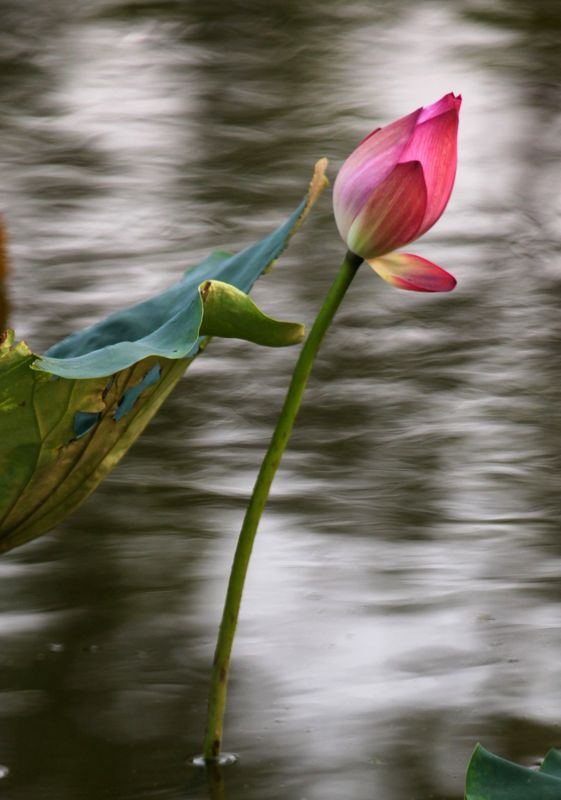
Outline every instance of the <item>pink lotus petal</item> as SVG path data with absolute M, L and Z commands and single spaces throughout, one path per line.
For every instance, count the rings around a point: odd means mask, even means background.
M 459 112 L 462 100 L 461 95 L 456 96 L 452 93 L 448 93 L 439 100 L 429 106 L 423 108 L 418 120 L 418 125 L 434 117 L 451 110 L 455 110 Z
M 390 284 L 402 289 L 421 292 L 447 292 L 453 290 L 457 283 L 453 276 L 433 263 L 421 257 L 412 254 L 400 253 L 392 253 L 379 258 L 367 260 L 369 264 L 376 273 Z
M 347 237 L 347 243 L 350 250 L 360 256 L 369 259 L 388 252 L 411 241 L 415 238 L 425 215 L 427 200 L 427 195 L 422 166 L 419 161 L 412 161 L 404 164 L 397 164 L 385 180 L 371 193 L 362 209 L 350 227 Z
M 453 108 L 418 125 L 400 157 L 400 161 L 418 160 L 422 164 L 426 182 L 428 199 L 425 214 L 417 236 L 421 235 L 435 223 L 441 215 L 448 202 L 455 179 L 457 160 L 457 148 L 458 112 Z
M 390 173 L 400 159 L 401 154 L 413 134 L 421 109 L 417 110 L 380 129 L 375 130 L 362 141 L 344 163 L 338 173 L 333 190 L 333 204 L 336 223 L 341 236 L 345 240 L 353 222 L 370 195 L 376 188 Z
M 333 199 L 334 212 L 338 230 L 350 250 L 366 259 L 375 258 L 405 245 L 421 235 L 435 223 L 442 213 L 448 201 L 454 181 L 457 161 L 456 142 L 461 97 L 450 93 L 431 105 L 417 110 L 382 128 L 375 130 L 362 141 L 341 167 L 334 186 Z M 402 171 L 407 164 L 410 169 Z

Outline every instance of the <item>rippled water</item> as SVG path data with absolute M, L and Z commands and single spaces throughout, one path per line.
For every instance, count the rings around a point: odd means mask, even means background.
M 458 179 L 450 206 L 439 224 L 414 249 L 456 274 L 460 287 L 449 297 L 398 293 L 362 269 L 325 343 L 257 541 L 236 646 L 225 745 L 242 755 L 209 796 L 231 800 L 460 800 L 466 763 L 475 742 L 526 764 L 560 744 L 561 292 L 559 202 L 560 103 L 559 6 L 549 0 L 394 2 L 182 2 L 1 0 L 0 70 L 0 206 L 9 230 L 11 325 L 38 351 L 92 320 L 165 286 L 215 247 L 240 249 L 284 219 L 303 195 L 314 160 L 327 154 L 334 170 L 356 142 L 374 127 L 452 90 L 463 94 Z M 248 494 L 296 356 L 294 350 L 262 351 L 243 342 L 214 341 L 122 464 L 85 505 L 54 532 L 0 560 L 0 765 L 0 778 L 9 800 L 208 799 L 204 773 L 187 767 L 185 757 L 200 750 L 209 667 L 229 564 Z M 274 271 L 256 287 L 255 297 L 270 314 L 311 321 L 343 251 L 326 196 Z

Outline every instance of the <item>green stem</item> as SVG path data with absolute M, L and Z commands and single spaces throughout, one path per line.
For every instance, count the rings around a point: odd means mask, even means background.
M 315 358 L 325 334 L 336 312 L 362 261 L 359 257 L 347 251 L 338 274 L 329 291 L 300 353 L 273 436 L 257 477 L 251 499 L 244 518 L 234 558 L 214 657 L 203 755 L 207 762 L 215 761 L 220 757 L 230 659 L 246 575 L 258 525 L 269 495 L 270 488 L 292 430 Z

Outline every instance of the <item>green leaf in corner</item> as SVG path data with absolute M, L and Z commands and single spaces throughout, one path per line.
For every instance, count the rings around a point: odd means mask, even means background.
M 548 752 L 540 768 L 540 772 L 561 779 L 561 752 L 552 748 Z
M 535 770 L 518 765 L 490 753 L 478 744 L 473 753 L 467 770 L 465 800 L 561 800 L 561 755 L 557 750 L 549 752 L 540 770 Z
M 210 336 L 238 337 L 267 346 L 284 346 L 302 341 L 302 325 L 276 321 L 264 315 L 247 296 L 258 277 L 269 269 L 283 251 L 326 184 L 325 159 L 317 163 L 308 193 L 288 221 L 267 237 L 236 255 L 218 252 L 185 273 L 183 278 L 161 294 L 114 314 L 100 322 L 57 343 L 42 356 L 35 355 L 23 341 L 16 345 L 12 331 L 0 336 L 0 552 L 6 551 L 51 529 L 81 503 L 118 462 L 146 426 L 197 354 L 203 350 Z

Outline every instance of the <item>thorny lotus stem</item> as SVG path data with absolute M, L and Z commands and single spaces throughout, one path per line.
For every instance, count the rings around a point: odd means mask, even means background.
M 315 358 L 325 334 L 363 259 L 347 251 L 338 274 L 329 291 L 300 353 L 278 421 L 255 483 L 253 492 L 242 526 L 231 570 L 228 588 L 213 663 L 203 755 L 206 762 L 218 761 L 221 751 L 223 726 L 231 652 L 238 618 L 244 584 L 255 537 L 261 516 L 267 501 L 272 482 L 292 430 Z

